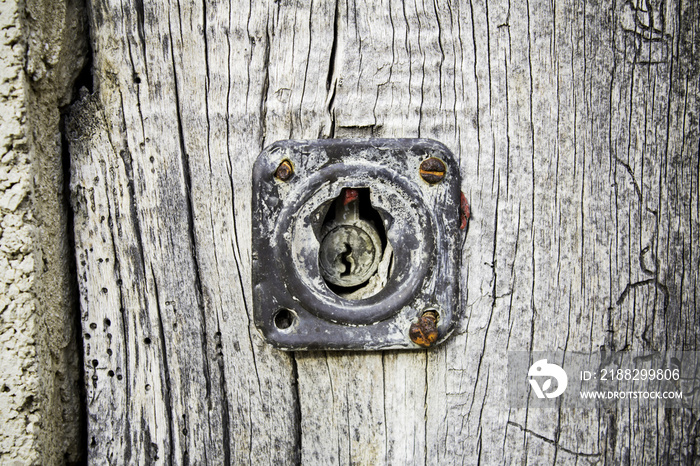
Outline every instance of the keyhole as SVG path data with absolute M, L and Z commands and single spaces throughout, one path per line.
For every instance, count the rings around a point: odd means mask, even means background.
M 381 214 L 371 206 L 370 188 L 344 188 L 338 197 L 331 202 L 319 231 L 320 246 L 319 251 L 319 263 L 321 274 L 330 290 L 338 295 L 347 299 L 361 299 L 374 295 L 385 285 L 389 275 L 392 253 L 391 247 L 388 243 Z
M 351 275 L 353 271 L 354 261 L 352 257 L 352 248 L 349 243 L 345 243 L 345 251 L 341 254 L 340 258 L 341 262 L 345 267 L 345 271 L 341 273 L 341 277 L 347 277 Z

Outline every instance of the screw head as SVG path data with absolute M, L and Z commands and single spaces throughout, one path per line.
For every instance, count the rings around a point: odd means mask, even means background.
M 292 177 L 294 172 L 291 163 L 287 160 L 283 160 L 278 167 L 275 172 L 275 177 L 282 181 L 288 181 Z
M 435 184 L 439 182 L 444 178 L 446 171 L 446 164 L 441 160 L 434 157 L 430 157 L 422 162 L 419 169 L 420 177 L 429 184 Z
M 416 322 L 412 324 L 409 330 L 409 338 L 416 344 L 423 347 L 429 347 L 437 341 L 438 335 L 437 325 L 438 317 L 437 311 L 430 310 L 423 313 Z

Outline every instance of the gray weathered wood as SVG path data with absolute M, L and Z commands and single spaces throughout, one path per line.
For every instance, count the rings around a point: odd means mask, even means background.
M 688 0 L 604 2 L 472 0 L 468 2 L 249 2 L 127 2 L 92 0 L 90 4 L 95 90 L 75 105 L 69 122 L 77 257 L 80 282 L 89 422 L 89 458 L 95 462 L 253 463 L 358 464 L 629 463 L 692 462 L 697 446 L 697 411 L 618 408 L 612 411 L 508 409 L 506 398 L 506 354 L 510 350 L 697 349 L 700 230 L 698 75 L 700 9 Z M 368 137 L 432 137 L 446 144 L 460 160 L 464 191 L 474 212 L 462 253 L 462 325 L 450 342 L 430 351 L 370 353 L 280 353 L 264 344 L 251 322 L 250 243 L 250 168 L 262 146 L 283 138 Z

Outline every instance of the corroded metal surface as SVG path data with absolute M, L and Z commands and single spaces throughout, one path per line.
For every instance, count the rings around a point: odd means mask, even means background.
M 421 348 L 409 335 L 409 330 L 428 309 L 435 311 L 435 333 L 430 344 L 439 343 L 449 336 L 457 319 L 458 299 L 458 249 L 460 234 L 460 181 L 458 167 L 448 149 L 436 141 L 421 139 L 372 139 L 364 140 L 280 141 L 266 148 L 258 157 L 253 174 L 253 274 L 255 323 L 267 340 L 280 349 L 345 349 L 368 350 L 396 348 Z M 358 210 L 359 191 L 368 192 L 370 210 L 376 211 L 377 221 L 364 219 Z M 293 170 L 294 175 L 282 181 L 278 169 L 286 162 Z M 426 168 L 442 173 L 440 180 L 425 180 Z
M 438 337 L 437 325 L 438 319 L 438 314 L 434 311 L 427 311 L 419 317 L 417 321 L 412 324 L 409 330 L 409 336 L 414 343 L 423 347 L 429 347 L 434 344 Z

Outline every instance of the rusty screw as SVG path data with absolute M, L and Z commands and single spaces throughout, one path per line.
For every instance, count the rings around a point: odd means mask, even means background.
M 446 170 L 445 164 L 442 160 L 432 157 L 423 161 L 420 166 L 419 172 L 423 180 L 430 184 L 435 184 L 439 182 L 444 178 Z
M 438 335 L 437 326 L 438 316 L 437 312 L 433 310 L 430 310 L 423 313 L 416 322 L 412 324 L 409 330 L 409 336 L 414 343 L 423 347 L 429 347 L 437 341 Z
M 275 172 L 275 177 L 284 182 L 288 181 L 292 176 L 294 172 L 291 163 L 287 160 L 283 160 L 278 167 Z

